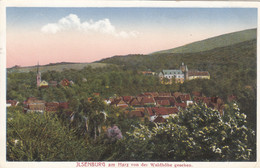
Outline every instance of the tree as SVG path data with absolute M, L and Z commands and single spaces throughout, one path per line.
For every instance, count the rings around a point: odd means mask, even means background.
M 7 161 L 53 161 L 82 160 L 87 158 L 85 154 L 87 150 L 84 141 L 77 139 L 73 133 L 67 128 L 62 125 L 56 115 L 30 113 L 25 114 L 20 112 L 21 109 L 12 108 L 8 109 L 7 126 Z
M 92 97 L 89 99 L 82 99 L 80 103 L 79 109 L 79 113 L 83 116 L 84 116 L 86 124 L 86 132 L 88 133 L 89 137 L 94 137 L 94 140 L 98 139 L 97 138 L 97 136 L 101 135 L 102 128 L 101 130 L 101 128 L 104 123 L 106 119 L 106 115 L 107 115 L 105 111 L 105 105 L 103 101 L 100 98 L 96 97 Z
M 239 112 L 239 109 L 235 103 L 233 109 L 235 112 L 235 116 L 226 116 L 226 120 L 224 120 L 218 111 L 207 107 L 208 106 L 202 104 L 198 105 L 196 104 L 182 111 L 174 118 L 170 117 L 166 123 L 157 124 L 151 129 L 147 126 L 142 125 L 136 126 L 132 132 L 128 132 L 126 137 L 120 144 L 125 153 L 118 153 L 114 159 L 123 160 L 127 158 L 130 160 L 145 160 L 176 161 L 180 161 L 184 160 L 189 161 L 230 161 L 253 160 L 255 159 L 255 136 L 253 131 L 245 126 L 246 122 L 246 115 Z M 251 145 L 250 139 L 254 141 L 253 145 Z

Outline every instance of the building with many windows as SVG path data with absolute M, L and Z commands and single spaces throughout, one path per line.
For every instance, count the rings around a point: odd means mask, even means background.
M 159 76 L 161 83 L 166 84 L 172 84 L 173 80 L 176 83 L 182 83 L 186 80 L 201 79 L 210 79 L 210 76 L 209 72 L 205 71 L 203 71 L 193 70 L 189 71 L 187 65 L 186 66 L 183 62 L 182 65 L 181 64 L 180 69 L 176 69 L 162 70 L 163 71 L 159 73 Z

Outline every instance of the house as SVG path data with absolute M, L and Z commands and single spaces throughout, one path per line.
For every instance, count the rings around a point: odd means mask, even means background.
M 128 104 L 125 102 L 120 98 L 116 99 L 113 99 L 115 100 L 111 102 L 111 105 L 113 105 L 117 107 L 125 108 L 128 107 Z
M 153 108 L 155 107 L 148 107 L 146 108 L 145 108 L 147 112 L 149 117 L 149 121 L 153 122 L 157 117 L 156 112 Z
M 170 106 L 171 105 L 169 100 L 165 99 L 166 100 L 156 100 L 156 105 L 159 106 Z
M 179 108 L 180 110 L 180 108 L 185 109 L 187 108 L 187 104 L 183 102 L 184 103 L 176 103 L 175 106 Z
M 168 100 L 170 104 L 169 105 L 170 106 L 175 106 L 176 101 L 174 97 L 172 96 L 168 96 L 170 97 L 156 97 L 154 98 L 157 104 L 157 105 L 168 106 L 168 101 L 167 103 Z
M 164 118 L 168 118 L 170 116 L 174 116 L 180 111 L 175 107 L 169 107 L 171 108 L 163 107 L 147 107 L 146 109 L 149 116 L 150 117 L 149 120 L 153 122 L 158 116 L 160 116 Z
M 177 97 L 177 102 L 179 100 L 181 102 L 185 102 L 191 100 L 191 98 L 190 94 L 182 94 Z
M 58 83 L 56 82 L 58 81 L 49 81 L 49 87 L 56 87 Z
M 208 71 L 203 71 L 191 70 L 193 71 L 189 71 L 188 74 L 188 80 L 199 79 L 210 79 L 210 75 Z
M 211 109 L 215 109 L 219 111 L 222 116 L 224 112 L 223 109 L 224 111 L 224 102 L 221 98 L 217 97 L 195 97 L 194 100 L 195 102 L 200 103 L 205 103 L 207 106 L 213 108 Z
M 132 96 L 122 96 L 123 101 L 127 103 L 128 105 L 132 99 Z
M 156 103 L 153 97 L 143 97 L 140 102 L 141 105 L 144 106 L 155 106 L 156 104 Z
M 64 109 L 69 109 L 69 103 L 67 102 L 60 102 L 59 104 L 59 108 Z
M 19 101 L 13 100 L 7 100 L 6 103 L 6 107 L 15 106 L 17 106 L 19 103 Z
M 171 95 L 175 97 L 176 100 L 181 94 L 182 96 L 182 93 L 180 92 L 175 92 Z
M 190 94 L 183 94 L 179 95 L 176 99 L 179 103 L 185 103 L 188 107 L 188 105 L 193 104 L 193 100 L 192 102 Z
M 29 97 L 24 103 L 24 112 L 38 112 L 43 113 L 45 110 L 45 101 L 41 100 L 36 99 L 38 98 L 33 97 Z
M 164 117 L 159 116 L 155 118 L 157 119 L 154 120 L 154 123 L 162 123 L 166 122 L 166 119 L 162 118 Z
M 136 108 L 128 113 L 129 117 L 132 117 L 130 118 L 135 117 L 136 117 L 143 121 L 146 119 L 144 118 L 147 118 L 145 110 L 145 108 L 141 107 L 143 108 Z
M 132 98 L 132 99 L 129 103 L 130 105 L 136 107 L 137 106 L 141 106 L 141 105 L 137 98 Z
M 45 103 L 45 110 L 48 112 L 57 112 L 58 111 L 60 106 L 58 102 L 49 102 Z
M 47 88 L 48 86 L 48 82 L 44 80 L 43 79 L 40 83 L 40 88 Z
M 70 81 L 67 79 L 62 79 L 64 80 L 60 81 L 59 85 L 60 83 L 60 85 L 66 87 L 64 86 L 69 86 L 70 85 Z
M 177 114 L 179 111 L 176 107 L 172 107 L 168 108 L 164 107 L 159 107 L 156 109 L 156 113 L 159 117 L 160 116 L 164 118 L 168 118 L 169 116 L 173 116 Z
M 222 116 L 223 114 L 224 106 L 224 102 L 221 98 L 217 97 L 211 97 L 210 102 L 208 106 L 219 111 Z
M 141 71 L 138 73 L 145 75 L 155 75 L 157 73 L 150 71 Z

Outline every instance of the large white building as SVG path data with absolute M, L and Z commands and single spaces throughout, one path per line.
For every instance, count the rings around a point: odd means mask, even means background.
M 180 69 L 165 70 L 161 70 L 163 71 L 159 73 L 159 77 L 162 83 L 167 84 L 171 84 L 174 79 L 176 83 L 182 83 L 186 80 L 190 80 L 199 78 L 202 79 L 210 79 L 210 76 L 208 72 L 206 71 L 201 71 L 195 70 L 189 71 L 187 65 L 183 65 L 185 64 L 183 62 L 182 65 L 181 64 Z M 168 80 L 163 80 L 166 79 Z

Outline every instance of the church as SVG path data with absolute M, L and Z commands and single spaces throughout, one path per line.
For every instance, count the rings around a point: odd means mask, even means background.
M 38 62 L 37 70 L 37 74 L 36 78 L 37 82 L 37 88 L 43 88 L 48 87 L 48 82 L 44 81 L 46 80 L 41 80 L 41 72 L 39 70 L 39 64 Z
M 204 71 L 192 70 L 189 71 L 187 65 L 186 66 L 183 62 L 179 69 L 176 69 L 162 70 L 163 71 L 159 73 L 159 77 L 162 84 L 172 84 L 173 80 L 174 80 L 175 83 L 182 83 L 187 80 L 200 79 L 210 79 L 210 75 L 208 71 Z M 168 80 L 163 80 L 166 79 Z

